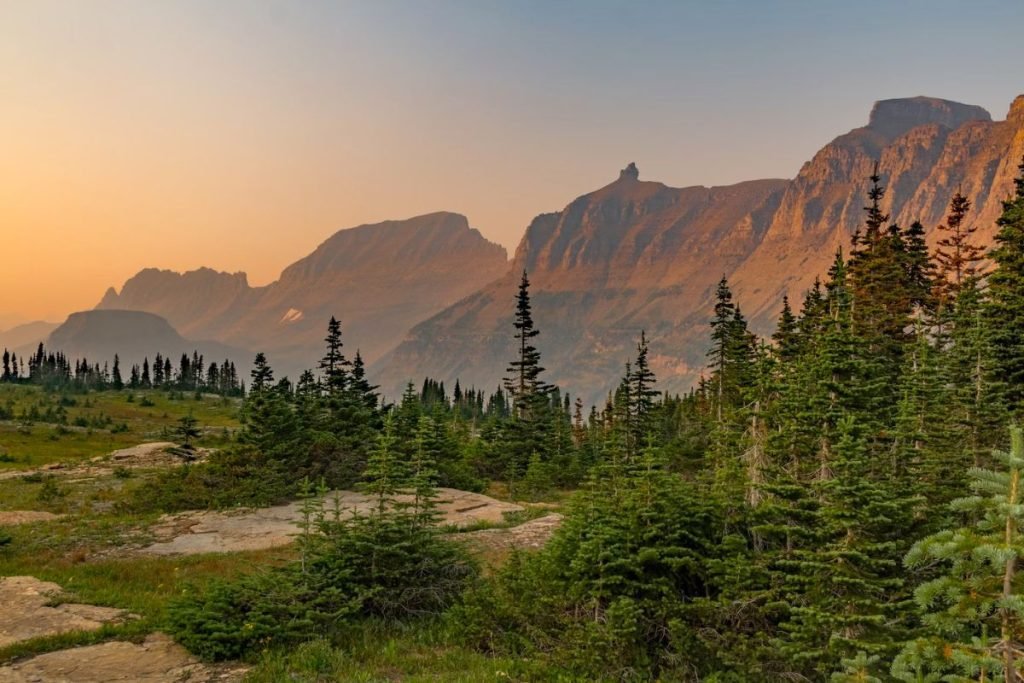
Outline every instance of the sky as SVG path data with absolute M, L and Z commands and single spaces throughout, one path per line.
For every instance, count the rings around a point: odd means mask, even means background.
M 762 177 L 793 177 L 818 148 L 843 132 L 865 123 L 873 100 L 926 94 L 981 105 L 1001 120 L 1014 96 L 1024 93 L 1024 3 L 1020 0 L 863 0 L 737 0 L 656 2 L 589 0 L 369 0 L 358 2 L 235 0 L 0 0 L 0 278 L 0 328 L 28 319 L 62 320 L 69 312 L 95 306 L 108 286 L 118 286 L 142 267 L 246 271 L 252 285 L 266 284 L 338 229 L 441 210 L 462 212 L 485 236 L 513 251 L 529 221 L 613 180 L 628 162 L 636 161 L 642 178 L 676 186 L 724 184 Z

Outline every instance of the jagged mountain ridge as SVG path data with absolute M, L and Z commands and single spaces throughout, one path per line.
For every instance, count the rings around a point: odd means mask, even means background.
M 370 362 L 398 343 L 412 325 L 444 308 L 505 272 L 508 266 L 505 249 L 488 241 L 459 214 L 439 212 L 399 221 L 390 221 L 338 231 L 309 255 L 286 268 L 278 280 L 264 287 L 250 287 L 244 273 L 219 273 L 206 268 L 184 273 L 146 269 L 127 281 L 119 293 L 109 289 L 97 308 L 143 310 L 163 316 L 185 335 L 212 339 L 254 351 L 265 351 L 279 373 L 292 374 L 317 364 L 328 319 L 333 315 L 341 319 L 349 354 L 357 347 Z
M 1024 95 L 1015 100 L 1005 121 L 994 122 L 983 108 L 925 97 L 878 101 L 867 124 L 835 139 L 815 155 L 792 181 L 755 181 L 722 188 L 673 188 L 641 181 L 631 164 L 613 184 L 575 200 L 560 212 L 536 217 L 517 250 L 511 273 L 412 329 L 407 339 L 372 369 L 383 386 L 394 392 L 406 380 L 428 375 L 451 383 L 458 376 L 465 385 L 495 387 L 512 352 L 512 304 L 518 273 L 526 268 L 531 278 L 536 321 L 543 334 L 537 339 L 551 380 L 595 402 L 615 384 L 642 328 L 651 340 L 652 360 L 664 389 L 682 390 L 692 385 L 704 365 L 713 285 L 723 274 L 731 280 L 738 300 L 758 331 L 770 332 L 785 293 L 798 301 L 816 276 L 824 274 L 838 246 L 848 246 L 851 233 L 862 221 L 867 179 L 876 160 L 888 189 L 883 206 L 901 225 L 921 219 L 935 241 L 934 227 L 943 219 L 950 196 L 959 187 L 975 204 L 968 221 L 979 226 L 978 240 L 990 240 L 1003 198 L 1009 196 L 1024 148 Z

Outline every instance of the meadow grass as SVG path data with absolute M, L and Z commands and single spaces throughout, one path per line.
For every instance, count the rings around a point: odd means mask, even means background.
M 276 683 L 280 681 L 308 682 L 343 681 L 357 683 L 380 683 L 396 681 L 407 683 L 423 683 L 441 681 L 452 683 L 477 683 L 485 681 L 510 681 L 525 680 L 514 673 L 521 665 L 513 659 L 493 657 L 451 643 L 443 624 L 433 619 L 400 628 L 365 623 L 341 641 L 315 640 L 287 650 L 264 651 L 245 679 L 245 683 Z
M 169 602 L 218 578 L 230 578 L 293 560 L 297 551 L 292 547 L 246 552 L 164 557 L 140 555 L 134 551 L 154 540 L 149 530 L 160 514 L 127 514 L 121 504 L 159 470 L 120 468 L 80 476 L 35 472 L 0 480 L 0 510 L 40 510 L 65 515 L 58 519 L 4 528 L 12 543 L 0 549 L 0 576 L 26 575 L 61 585 L 63 592 L 55 601 L 92 604 L 124 609 L 134 617 L 91 632 L 73 632 L 28 640 L 0 648 L 0 664 L 52 651 L 116 640 L 140 641 L 148 634 L 163 627 Z M 46 393 L 35 387 L 0 385 L 0 406 L 18 416 L 33 409 L 40 415 L 61 408 L 62 424 L 17 419 L 0 422 L 0 472 L 33 469 L 52 462 L 72 463 L 149 441 L 174 439 L 172 431 L 180 417 L 192 413 L 206 430 L 200 444 L 211 446 L 222 444 L 222 431 L 238 428 L 238 401 L 206 396 L 197 401 L 190 393 L 176 399 L 163 392 L 106 392 L 64 395 Z M 337 642 L 316 641 L 287 650 L 254 653 L 254 667 L 245 679 L 251 683 L 290 681 L 440 681 L 461 682 L 527 680 L 512 674 L 520 663 L 475 652 L 453 642 L 441 622 L 430 620 L 405 626 L 362 624 Z M 508 527 L 549 512 L 539 505 L 511 515 L 499 524 L 479 524 L 470 528 Z M 507 491 L 492 491 L 507 498 Z
M 223 440 L 224 432 L 237 429 L 239 400 L 204 394 L 198 400 L 192 393 L 176 394 L 157 390 L 137 391 L 108 391 L 79 394 L 46 392 L 35 386 L 0 384 L 0 407 L 15 418 L 0 422 L 0 470 L 29 469 L 56 462 L 70 462 L 106 455 L 115 450 L 148 441 L 174 440 L 174 428 L 181 417 L 192 414 L 205 430 L 201 445 L 214 445 Z M 52 420 L 57 412 L 64 416 L 60 424 Z M 25 419 L 34 412 L 36 419 Z

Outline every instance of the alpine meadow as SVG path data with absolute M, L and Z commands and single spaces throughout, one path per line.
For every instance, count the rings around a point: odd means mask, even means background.
M 14 0 L 0 7 L 0 149 L 0 233 L 7 257 L 0 269 L 0 683 L 570 682 L 649 683 L 1024 683 L 1024 95 L 1019 92 L 1024 8 L 1013 0 L 837 3 L 544 2 L 268 2 Z M 927 89 L 1010 109 L 1001 120 L 979 105 L 907 93 Z M 680 186 L 649 180 L 629 158 Z

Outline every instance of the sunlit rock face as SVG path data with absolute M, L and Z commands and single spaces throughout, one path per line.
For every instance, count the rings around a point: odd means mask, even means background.
M 517 279 L 525 268 L 533 284 L 535 320 L 542 333 L 537 340 L 550 380 L 597 402 L 613 387 L 642 329 L 647 332 L 661 388 L 680 391 L 692 386 L 704 367 L 713 286 L 723 275 L 729 278 L 742 309 L 760 333 L 770 333 L 785 293 L 798 302 L 815 277 L 825 273 L 838 246 L 848 247 L 851 232 L 862 222 L 868 179 L 877 160 L 887 192 L 882 206 L 900 225 L 921 219 L 934 243 L 934 228 L 943 220 L 950 197 L 958 188 L 974 202 L 969 222 L 979 226 L 978 240 L 990 241 L 1003 199 L 1010 195 L 1024 149 L 1024 96 L 1016 98 L 1005 121 L 994 121 L 983 108 L 923 96 L 875 103 L 866 126 L 847 132 L 823 147 L 792 180 L 759 180 L 726 187 L 673 188 L 641 179 L 635 163 L 624 168 L 615 182 L 571 202 L 561 212 L 540 215 L 530 224 L 517 250 L 511 273 L 414 328 L 406 340 L 374 368 L 381 383 L 393 390 L 405 379 L 428 375 L 450 383 L 460 377 L 464 386 L 495 387 L 513 351 L 511 317 Z

